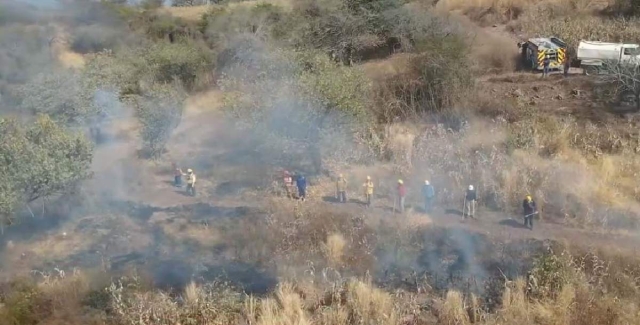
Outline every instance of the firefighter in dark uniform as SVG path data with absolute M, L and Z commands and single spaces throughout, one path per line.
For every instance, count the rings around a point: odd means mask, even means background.
M 527 227 L 532 230 L 533 228 L 533 220 L 534 216 L 538 213 L 536 204 L 535 202 L 530 195 L 527 195 L 523 202 L 524 223 L 525 227 Z

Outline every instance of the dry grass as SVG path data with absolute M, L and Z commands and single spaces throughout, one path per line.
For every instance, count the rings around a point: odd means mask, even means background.
M 385 59 L 374 60 L 366 61 L 358 66 L 361 67 L 368 78 L 374 81 L 382 81 L 395 76 L 412 72 L 410 69 L 410 62 L 413 55 L 409 53 L 397 53 Z
M 328 236 L 326 242 L 324 246 L 324 251 L 327 261 L 331 267 L 336 267 L 340 266 L 343 262 L 344 254 L 345 247 L 347 246 L 347 242 L 341 234 L 337 233 L 333 233 Z
M 611 42 L 635 42 L 640 36 L 640 30 L 637 19 L 608 18 L 595 16 L 588 14 L 576 14 L 570 10 L 556 9 L 542 7 L 538 8 L 534 8 L 522 15 L 522 17 L 512 24 L 512 29 L 530 37 L 555 35 L 563 39 L 573 46 L 577 46 L 580 40 L 589 40 Z M 561 11 L 554 14 L 549 14 L 549 12 L 554 10 Z
M 117 280 L 105 290 L 95 290 L 106 286 L 110 276 L 105 273 L 59 272 L 49 275 L 38 285 L 31 285 L 24 289 L 0 287 L 0 296 L 6 307 L 0 307 L 0 324 L 17 324 L 2 320 L 22 317 L 20 306 L 26 306 L 30 316 L 47 324 L 94 324 L 103 321 L 119 325 L 149 324 L 168 325 L 195 323 L 200 324 L 324 325 L 401 324 L 434 324 L 433 317 L 441 324 L 457 324 L 588 325 L 592 319 L 622 325 L 638 315 L 637 298 L 640 292 L 637 276 L 640 272 L 640 260 L 604 260 L 592 255 L 552 255 L 536 265 L 529 278 L 503 282 L 487 282 L 485 289 L 498 295 L 478 295 L 464 290 L 428 289 L 433 283 L 408 274 L 398 277 L 412 279 L 410 286 L 381 285 L 379 270 L 393 264 L 408 271 L 421 264 L 414 264 L 423 253 L 440 254 L 456 250 L 447 230 L 416 227 L 405 219 L 393 224 L 386 223 L 375 229 L 375 237 L 365 237 L 362 232 L 373 231 L 366 225 L 353 225 L 352 220 L 332 209 L 308 202 L 295 208 L 292 201 L 281 201 L 271 209 L 268 222 L 244 220 L 226 229 L 239 228 L 239 232 L 223 233 L 229 248 L 262 251 L 270 261 L 263 265 L 276 265 L 281 281 L 273 292 L 261 297 L 246 296 L 236 289 L 221 282 L 203 284 L 191 282 L 176 296 L 144 286 L 144 280 L 135 275 Z M 506 249 L 501 257 L 488 265 L 513 258 L 522 259 L 522 251 Z M 390 261 L 373 251 L 390 249 L 395 261 Z M 251 254 L 236 251 L 234 255 L 246 262 L 251 261 Z M 491 258 L 487 252 L 478 251 L 475 260 Z M 498 306 L 488 307 L 488 298 L 501 301 Z M 440 263 L 447 264 L 448 255 L 434 258 Z M 383 257 L 376 261 L 361 259 L 367 255 Z M 287 266 L 298 271 L 294 273 L 286 273 Z M 99 313 L 107 307 L 110 312 L 106 314 Z M 362 276 L 346 277 L 356 272 Z M 37 324 L 21 320 L 20 324 Z M 496 246 L 487 250 L 497 251 Z M 588 316 L 581 316 L 587 310 Z
M 174 7 L 163 7 L 157 10 L 163 13 L 167 13 L 175 17 L 181 18 L 190 21 L 198 21 L 206 14 L 210 11 L 222 7 L 231 8 L 244 7 L 246 8 L 255 6 L 263 3 L 275 5 L 287 9 L 292 9 L 292 0 L 250 0 L 248 1 L 244 1 L 230 2 L 224 5 L 204 5 L 196 6 Z
M 522 16 L 543 7 L 556 12 L 562 12 L 571 15 L 578 13 L 592 13 L 606 8 L 613 3 L 609 0 L 535 0 L 531 1 L 523 0 L 475 0 L 471 1 L 455 0 L 444 0 L 438 2 L 436 6 L 437 10 L 461 12 L 484 26 L 489 26 L 495 24 L 505 24 L 517 20 Z M 547 13 L 548 17 L 538 17 L 545 21 L 555 14 Z M 536 22 L 541 24 L 541 19 Z

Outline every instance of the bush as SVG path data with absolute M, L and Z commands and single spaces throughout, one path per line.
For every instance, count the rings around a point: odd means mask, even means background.
M 92 25 L 77 27 L 73 32 L 71 45 L 71 49 L 76 52 L 85 54 L 90 53 L 100 52 L 104 50 L 112 50 L 122 43 L 126 37 L 126 33 L 103 25 L 94 24 Z
M 142 154 L 147 157 L 156 158 L 163 154 L 165 151 L 166 144 L 170 138 L 172 132 L 179 124 L 182 116 L 184 101 L 186 94 L 180 90 L 179 86 L 167 85 L 154 85 L 151 89 L 144 90 L 141 95 L 132 95 L 127 97 L 127 101 L 135 108 L 138 119 L 141 125 L 140 133 L 143 143 Z
M 387 122 L 397 118 L 408 119 L 419 118 L 428 114 L 434 114 L 441 117 L 453 117 L 457 115 L 456 108 L 469 90 L 473 88 L 473 75 L 464 40 L 457 37 L 449 37 L 441 39 L 433 39 L 419 43 L 417 47 L 424 53 L 410 59 L 411 73 L 397 76 L 378 86 L 378 93 L 380 97 L 377 113 L 381 120 Z
M 190 42 L 183 43 L 156 43 L 143 50 L 142 57 L 146 66 L 142 68 L 152 77 L 154 82 L 169 83 L 177 79 L 188 89 L 192 89 L 195 85 L 197 77 L 201 74 L 208 73 L 213 70 L 214 55 L 207 49 Z
M 168 14 L 159 13 L 154 10 L 147 10 L 147 11 L 128 13 L 126 17 L 128 19 L 130 29 L 138 31 L 154 40 L 166 40 L 172 42 L 176 42 L 182 39 L 200 39 L 202 36 L 197 24 L 185 21 L 184 19 L 174 17 Z
M 264 52 L 255 51 L 260 47 L 248 42 L 239 44 L 239 53 L 225 55 L 235 60 L 229 59 L 219 83 L 224 90 L 236 95 L 228 101 L 227 107 L 244 122 L 251 125 L 251 133 L 264 144 L 265 157 L 272 157 L 274 153 L 286 150 L 303 161 L 311 157 L 316 172 L 320 172 L 322 163 L 319 153 L 321 147 L 325 158 L 336 156 L 343 154 L 347 157 L 355 157 L 356 151 L 346 139 L 370 126 L 373 120 L 367 108 L 370 85 L 359 70 L 344 67 L 334 62 L 323 54 L 316 52 L 278 50 L 274 51 L 264 48 Z
M 221 50 L 232 44 L 236 38 L 245 34 L 255 34 L 255 36 L 263 40 L 270 38 L 280 38 L 285 39 L 291 30 L 284 31 L 280 30 L 285 21 L 290 19 L 281 7 L 264 3 L 252 7 L 240 6 L 233 8 L 225 8 L 212 10 L 202 18 L 201 25 L 208 43 L 212 47 Z
M 43 296 L 42 293 L 35 284 L 27 280 L 22 280 L 18 279 L 9 285 L 9 291 L 6 296 L 2 298 L 3 306 L 0 310 L 0 323 L 8 325 L 35 325 L 40 323 L 44 319 L 50 316 L 53 312 L 52 302 L 48 298 Z
M 61 72 L 46 74 L 40 74 L 23 86 L 18 89 L 19 96 L 22 100 L 21 105 L 22 109 L 33 114 L 47 114 L 57 121 L 67 125 L 87 125 L 87 122 L 98 114 L 98 109 L 93 101 L 93 91 L 83 83 L 82 76 L 78 73 L 71 71 L 63 71 Z
M 5 182 L 0 189 L 0 215 L 11 220 L 12 214 L 18 206 L 29 203 L 38 199 L 66 193 L 74 189 L 78 183 L 88 177 L 90 173 L 89 169 L 92 157 L 92 147 L 83 135 L 71 133 L 57 125 L 47 116 L 40 116 L 34 124 L 24 126 L 13 120 L 0 119 L 0 174 Z
M 0 28 L 0 79 L 12 83 L 24 83 L 32 77 L 49 69 L 52 65 L 51 54 L 49 46 L 49 42 L 53 37 L 53 31 L 49 28 L 42 27 L 38 26 L 34 27 L 29 27 L 18 25 L 14 25 Z

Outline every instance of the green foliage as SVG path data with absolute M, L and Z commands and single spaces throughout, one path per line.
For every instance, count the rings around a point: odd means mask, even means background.
M 165 40 L 176 41 L 180 39 L 194 39 L 199 38 L 201 34 L 196 23 L 186 21 L 180 18 L 175 17 L 168 14 L 160 13 L 154 10 L 147 10 L 143 11 L 124 12 L 122 16 L 128 20 L 130 28 L 143 34 L 156 41 Z
M 424 102 L 428 110 L 439 112 L 447 109 L 451 109 L 464 94 L 464 91 L 469 90 L 473 84 L 473 78 L 470 65 L 467 56 L 466 45 L 463 39 L 452 37 L 451 38 L 439 40 L 441 42 L 433 42 L 426 46 L 425 56 L 415 61 L 414 66 L 420 74 L 420 81 L 422 88 L 418 93 L 420 100 Z
M 188 89 L 193 88 L 199 75 L 207 73 L 213 68 L 213 62 L 215 58 L 210 51 L 192 42 L 185 41 L 180 43 L 159 42 L 138 48 L 120 51 L 116 53 L 106 51 L 93 55 L 88 61 L 84 73 L 84 82 L 93 87 L 101 87 L 118 88 L 120 96 L 135 95 L 140 95 L 142 91 L 141 84 L 148 83 L 171 83 L 177 79 Z
M 41 291 L 32 283 L 25 280 L 17 280 L 12 282 L 10 290 L 3 300 L 3 306 L 0 310 L 0 324 L 7 325 L 32 325 L 39 324 L 41 320 L 45 318 L 52 313 L 53 309 L 52 302 L 43 296 Z
M 127 97 L 127 101 L 135 108 L 141 126 L 140 133 L 143 143 L 142 154 L 147 157 L 156 158 L 163 154 L 172 132 L 179 124 L 182 116 L 183 108 L 183 102 L 186 97 L 185 93 L 179 90 L 179 87 L 171 85 L 155 85 L 151 89 L 144 91 L 142 95 L 134 95 Z
M 227 8 L 212 10 L 205 15 L 200 23 L 209 45 L 216 48 L 220 49 L 226 46 L 235 38 L 243 34 L 256 34 L 259 38 L 278 37 L 284 38 L 289 31 L 284 31 L 278 30 L 284 22 L 285 18 L 289 19 L 289 17 L 281 7 L 265 3 L 250 7 L 240 6 L 233 8 Z
M 227 71 L 234 71 L 221 79 L 221 85 L 225 88 L 232 90 L 236 87 L 248 86 L 255 90 L 248 93 L 249 97 L 258 96 L 254 99 L 244 102 L 250 105 L 256 105 L 252 109 L 260 108 L 270 102 L 276 102 L 282 99 L 280 92 L 285 89 L 287 93 L 295 94 L 296 99 L 316 106 L 320 110 L 314 113 L 320 116 L 330 113 L 337 113 L 354 118 L 359 122 L 370 123 L 370 112 L 367 107 L 371 89 L 371 85 L 364 74 L 358 69 L 345 67 L 331 60 L 325 55 L 317 51 L 293 51 L 285 50 L 253 49 L 242 44 L 240 52 L 251 53 L 247 59 L 231 63 Z M 262 50 L 269 53 L 257 53 Z
M 378 90 L 383 97 L 378 110 L 379 119 L 386 121 L 397 117 L 407 119 L 434 113 L 442 117 L 457 119 L 459 114 L 456 107 L 473 87 L 473 74 L 467 54 L 466 43 L 462 38 L 453 35 L 448 37 L 438 38 L 433 38 L 428 42 L 422 42 L 416 45 L 423 54 L 412 58 L 409 65 L 415 73 L 408 75 L 400 75 L 387 81 Z
M 33 114 L 47 114 L 57 121 L 70 125 L 82 125 L 89 119 L 97 115 L 98 109 L 93 102 L 93 91 L 85 85 L 80 74 L 73 71 L 68 70 L 44 74 L 40 74 L 26 84 L 20 87 L 18 91 L 20 99 L 22 98 L 21 108 L 24 110 Z
M 351 138 L 371 126 L 373 120 L 367 108 L 370 96 L 370 83 L 359 69 L 345 67 L 331 60 L 325 55 L 316 51 L 271 50 L 249 42 L 238 45 L 241 49 L 235 49 L 239 59 L 229 60 L 219 83 L 222 89 L 234 95 L 227 97 L 227 106 L 240 121 L 249 126 L 251 135 L 256 136 L 261 156 L 270 162 L 282 159 L 301 161 L 311 159 L 315 170 L 321 173 L 323 160 L 339 159 L 343 161 L 360 159 L 361 153 L 353 148 Z M 278 153 L 287 152 L 286 158 Z M 275 154 L 279 157 L 269 157 Z
M 0 175 L 4 183 L 0 189 L 0 199 L 0 215 L 10 219 L 12 214 L 19 205 L 31 202 L 40 198 L 45 198 L 66 193 L 73 189 L 77 183 L 90 176 L 89 169 L 92 157 L 92 146 L 83 135 L 71 133 L 58 125 L 46 115 L 41 115 L 32 125 L 22 125 L 14 120 L 4 119 L 0 120 Z
M 178 78 L 187 89 L 192 88 L 199 74 L 207 72 L 212 69 L 214 57 L 210 51 L 194 43 L 186 42 L 184 43 L 156 43 L 145 49 L 142 54 L 144 60 L 145 68 L 152 77 L 154 81 L 162 83 L 169 83 Z
M 300 66 L 304 67 L 300 72 L 299 80 L 304 91 L 309 98 L 317 98 L 327 110 L 336 110 L 355 118 L 362 122 L 369 122 L 370 111 L 367 109 L 368 97 L 371 89 L 371 85 L 361 71 L 357 69 L 341 66 L 332 61 L 325 55 L 315 52 L 303 52 L 298 54 L 296 60 Z
M 559 255 L 554 254 L 551 250 L 535 260 L 534 265 L 529 275 L 529 296 L 535 299 L 551 298 L 555 297 L 561 291 L 563 287 L 571 282 L 575 275 L 575 270 L 571 256 L 567 253 L 563 253 Z
M 122 43 L 127 34 L 123 31 L 110 27 L 97 24 L 82 26 L 77 27 L 73 31 L 71 46 L 72 50 L 79 53 L 94 53 L 109 49 L 115 49 Z
M 22 83 L 27 81 L 30 77 L 42 72 L 43 68 L 51 65 L 51 56 L 49 46 L 49 41 L 53 36 L 53 32 L 50 28 L 40 27 L 28 27 L 20 25 L 13 25 L 0 27 L 0 80 L 6 81 L 12 83 Z
M 144 60 L 131 51 L 122 51 L 117 55 L 110 51 L 105 51 L 92 55 L 87 62 L 83 70 L 83 74 L 87 87 L 98 88 L 107 88 L 118 89 L 119 95 L 123 96 L 140 93 L 140 81 L 146 77 L 142 75 L 142 69 L 138 67 L 144 67 Z

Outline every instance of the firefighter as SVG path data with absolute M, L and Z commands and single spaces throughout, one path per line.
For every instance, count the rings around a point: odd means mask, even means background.
M 298 195 L 300 200 L 305 201 L 306 197 L 306 190 L 307 184 L 305 176 L 301 174 L 297 174 L 299 175 L 296 178 L 296 183 L 298 191 Z
M 293 183 L 293 179 L 289 171 L 285 170 L 284 172 L 283 181 L 283 186 L 284 184 L 286 194 L 288 198 L 293 198 L 293 188 L 294 184 Z
M 371 208 L 373 194 L 374 192 L 374 184 L 372 181 L 370 176 L 366 176 L 366 181 L 363 186 L 365 190 L 364 193 L 365 193 L 365 197 L 366 205 Z
M 184 174 L 182 170 L 180 169 L 176 163 L 173 163 L 174 175 L 174 186 L 177 187 L 181 187 L 182 185 L 182 177 Z
M 543 61 L 543 77 L 547 77 L 549 73 L 550 67 L 550 59 L 549 55 L 545 55 L 545 57 Z
M 523 201 L 524 222 L 524 226 L 529 228 L 531 231 L 533 228 L 533 220 L 534 216 L 538 213 L 536 204 L 535 202 L 530 195 L 527 195 Z
M 432 208 L 433 200 L 435 196 L 435 191 L 434 187 L 430 184 L 429 180 L 425 180 L 425 185 L 423 185 L 422 192 L 424 200 L 424 211 L 428 213 L 429 212 L 431 212 Z
M 347 186 L 347 182 L 343 174 L 340 174 L 336 182 L 336 197 L 340 203 L 346 203 L 347 201 L 346 190 Z
M 398 179 L 397 190 L 397 200 L 399 207 L 400 212 L 404 214 L 405 208 L 405 203 L 406 189 L 405 187 L 402 179 Z
M 469 217 L 474 218 L 477 198 L 477 194 L 475 189 L 473 185 L 469 185 L 469 186 L 465 194 L 464 205 L 463 217 Z
M 188 169 L 186 174 L 187 178 L 187 186 L 186 190 L 187 194 L 188 194 L 195 197 L 196 195 L 196 186 L 195 188 L 196 180 L 196 176 L 192 169 Z

